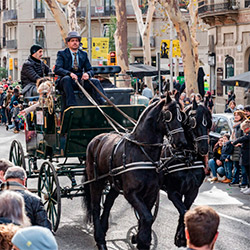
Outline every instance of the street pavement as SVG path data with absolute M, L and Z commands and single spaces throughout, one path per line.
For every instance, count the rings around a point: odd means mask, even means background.
M 200 205 L 208 205 L 212 207 L 219 213 L 220 217 L 219 236 L 215 246 L 215 250 L 227 250 L 231 249 L 250 250 L 250 195 L 245 195 L 240 192 L 238 187 L 230 187 L 226 184 L 220 183 L 212 183 L 205 181 L 201 187 L 199 194 L 193 206 Z M 81 204 L 81 197 L 72 199 L 62 199 L 62 214 L 59 228 L 56 233 L 56 237 L 60 250 L 68 250 L 72 249 L 77 250 L 83 249 L 88 250 L 96 249 L 93 237 L 93 228 L 85 223 L 84 218 L 85 214 Z M 134 231 L 137 221 L 133 210 L 124 197 L 120 196 L 116 201 L 111 213 L 110 222 L 110 228 L 107 234 L 108 250 L 123 250 L 132 249 L 129 239 Z M 160 206 L 157 218 L 153 225 L 153 232 L 152 249 L 163 250 L 179 249 L 174 246 L 174 237 L 178 219 L 178 214 L 176 209 L 168 199 L 165 193 L 161 191 L 160 200 Z M 0 125 L 0 158 L 8 158 L 11 141 L 15 139 L 20 141 L 25 149 L 24 138 L 24 132 L 20 132 L 19 134 L 15 134 L 11 131 L 5 131 L 4 127 Z M 30 180 L 29 185 L 37 186 L 37 180 Z M 64 177 L 60 177 L 60 185 L 63 186 L 66 181 Z

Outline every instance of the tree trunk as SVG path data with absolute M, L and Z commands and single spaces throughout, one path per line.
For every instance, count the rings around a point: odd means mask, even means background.
M 198 6 L 197 1 L 195 4 L 194 1 L 195 0 L 191 0 L 188 6 L 189 11 L 191 20 L 191 29 L 190 27 L 191 33 L 191 40 L 193 48 L 193 51 L 195 59 L 195 65 L 196 75 L 197 77 L 199 67 L 199 63 L 198 48 L 199 43 L 196 38 L 198 21 Z
M 196 73 L 195 64 L 195 56 L 193 52 L 193 48 L 190 33 L 189 27 L 182 15 L 179 8 L 179 1 L 173 0 L 160 0 L 160 1 L 164 6 L 165 7 L 169 17 L 171 20 L 177 32 L 178 38 L 179 38 L 182 57 L 184 70 L 185 81 L 186 85 L 186 90 L 189 97 L 192 93 L 198 93 L 198 89 Z
M 60 30 L 61 35 L 64 41 L 67 36 L 69 29 L 68 25 L 67 20 L 66 14 L 65 14 L 60 6 L 56 0 L 45 0 L 52 13 L 55 20 Z
M 79 31 L 80 27 L 78 25 L 76 11 L 76 7 L 77 9 L 80 0 L 72 0 L 68 3 L 67 7 L 68 11 L 68 18 L 69 30 L 72 31 Z
M 117 66 L 118 64 L 121 68 L 121 74 L 126 74 L 126 72 L 129 68 L 128 63 L 127 42 L 128 44 L 127 37 L 127 22 L 126 5 L 126 1 L 124 0 L 116 0 L 115 3 L 116 10 L 117 28 L 114 35 L 116 48 Z M 129 80 L 127 76 L 123 77 L 122 77 L 124 81 L 119 81 L 118 84 L 121 88 L 123 86 L 125 87 L 129 87 L 131 83 L 130 78 Z

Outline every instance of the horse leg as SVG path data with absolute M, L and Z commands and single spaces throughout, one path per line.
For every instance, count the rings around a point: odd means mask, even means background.
M 100 204 L 102 193 L 104 187 L 104 183 L 103 181 L 99 181 L 99 182 L 91 184 L 90 186 L 91 198 L 92 210 L 94 229 L 94 236 L 97 246 L 99 250 L 107 250 L 107 248 L 105 238 L 105 233 L 103 230 L 100 220 Z
M 106 236 L 106 233 L 108 229 L 109 224 L 108 221 L 110 213 L 110 211 L 113 205 L 116 198 L 118 197 L 119 193 L 118 191 L 113 188 L 111 188 L 107 195 L 105 200 L 103 212 L 101 216 L 101 222 L 102 228 Z
M 179 217 L 178 224 L 175 236 L 175 245 L 178 247 L 186 246 L 185 230 L 183 236 L 183 229 L 185 229 L 184 224 L 184 216 L 187 209 L 185 205 L 182 200 L 182 196 L 179 192 L 175 191 L 169 191 L 168 193 L 168 197 L 172 202 L 177 209 L 179 213 Z
M 129 195 L 125 195 L 125 197 L 134 208 L 137 212 L 139 215 L 139 230 L 137 235 L 136 238 L 134 238 L 132 243 L 135 242 L 137 243 L 137 248 L 140 250 L 149 250 L 150 248 L 151 239 L 152 239 L 151 233 L 153 221 L 153 217 L 151 213 L 151 209 L 150 211 L 147 206 L 144 202 L 143 203 L 141 198 L 139 198 L 134 192 Z

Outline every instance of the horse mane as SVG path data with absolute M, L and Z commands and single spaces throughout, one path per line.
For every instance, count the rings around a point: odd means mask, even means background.
M 138 120 L 131 133 L 131 134 L 135 132 L 139 125 L 143 123 L 146 118 L 147 117 L 148 117 L 149 112 L 155 108 L 157 106 L 163 103 L 163 101 L 165 105 L 165 99 L 162 99 L 154 102 L 145 109 L 140 116 Z M 152 115 L 157 115 L 156 113 L 158 112 L 151 112 L 151 115 L 154 114 Z M 150 115 L 150 119 L 151 117 Z

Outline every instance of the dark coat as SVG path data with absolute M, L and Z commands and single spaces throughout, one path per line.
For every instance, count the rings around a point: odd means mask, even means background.
M 234 150 L 234 146 L 231 143 L 231 141 L 229 141 L 224 145 L 223 146 L 221 151 L 221 155 L 220 159 L 221 161 L 225 161 L 227 159 L 231 160 L 230 159 L 230 157 Z
M 16 182 L 7 182 L 1 184 L 1 190 L 11 190 L 19 192 L 23 197 L 25 202 L 25 208 L 27 215 L 28 216 L 30 220 L 32 225 L 36 225 L 45 227 L 51 230 L 52 229 L 50 221 L 48 219 L 47 214 L 40 198 L 34 194 L 30 192 L 22 185 Z
M 0 94 L 0 106 L 3 106 L 4 100 L 6 96 L 7 95 L 3 92 L 4 93 Z
M 57 54 L 57 58 L 54 73 L 59 76 L 57 82 L 63 77 L 73 72 L 72 65 L 72 56 L 68 47 L 67 49 L 58 52 Z M 78 50 L 78 56 L 79 60 L 78 71 L 74 73 L 81 77 L 83 73 L 88 73 L 90 78 L 94 76 L 94 72 L 90 63 L 86 52 L 81 50 Z
M 247 134 L 237 139 L 233 142 L 233 145 L 235 145 L 239 143 L 242 143 L 241 150 L 241 152 L 240 165 L 247 166 L 249 166 L 250 164 L 250 133 Z
M 38 79 L 48 75 L 50 71 L 50 68 L 42 61 L 35 58 L 31 56 L 29 56 L 29 57 L 24 63 L 22 67 L 21 73 L 21 77 L 22 87 L 24 87 L 27 85 L 32 83 L 34 86 L 36 83 L 36 82 Z

